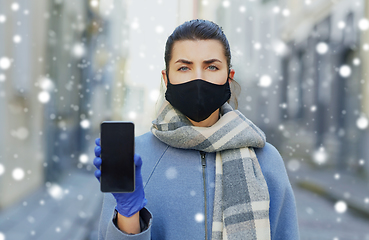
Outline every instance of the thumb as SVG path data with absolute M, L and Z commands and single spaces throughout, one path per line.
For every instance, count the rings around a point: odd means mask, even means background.
M 134 160 L 136 167 L 136 168 L 140 169 L 142 165 L 142 159 L 141 158 L 138 154 L 134 154 Z

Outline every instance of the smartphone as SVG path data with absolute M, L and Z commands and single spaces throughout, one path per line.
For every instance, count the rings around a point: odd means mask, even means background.
M 102 161 L 101 168 L 100 186 L 101 192 L 121 193 L 130 192 L 134 192 L 135 188 L 135 175 L 134 152 L 134 125 L 132 122 L 112 121 L 105 121 L 101 123 L 100 143 L 101 147 L 101 156 Z

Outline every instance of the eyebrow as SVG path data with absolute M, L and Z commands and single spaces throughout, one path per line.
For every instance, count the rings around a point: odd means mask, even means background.
M 214 62 L 218 62 L 223 63 L 218 59 L 208 59 L 210 60 L 205 60 L 204 63 L 209 64 Z
M 185 59 L 179 59 L 174 63 L 182 63 L 189 64 L 193 64 L 193 62 Z M 214 62 L 218 62 L 223 63 L 218 59 L 211 59 L 203 61 L 204 63 L 209 64 Z
M 183 59 L 179 59 L 174 63 L 183 63 L 188 64 L 192 64 L 194 63 L 188 60 Z

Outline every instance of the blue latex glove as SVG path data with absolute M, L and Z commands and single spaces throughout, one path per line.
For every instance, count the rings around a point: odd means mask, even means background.
M 134 156 L 135 167 L 136 165 L 135 172 L 135 191 L 132 193 L 112 193 L 112 194 L 116 200 L 117 204 L 115 208 L 120 214 L 126 217 L 130 217 L 139 211 L 146 205 L 147 201 L 145 197 L 141 172 L 142 161 L 140 156 L 136 153 Z M 96 146 L 94 150 L 96 158 L 94 160 L 94 164 L 97 169 L 95 172 L 95 177 L 100 181 L 101 173 L 100 168 L 102 161 L 100 157 L 101 152 L 100 139 L 98 137 L 95 141 Z

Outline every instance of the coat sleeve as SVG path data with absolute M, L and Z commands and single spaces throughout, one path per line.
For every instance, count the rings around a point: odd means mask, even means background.
M 145 230 L 138 234 L 133 235 L 125 233 L 118 229 L 113 220 L 115 214 L 115 207 L 116 203 L 114 198 L 112 194 L 108 193 L 104 193 L 104 195 L 101 214 L 99 224 L 99 228 L 98 233 L 99 231 L 98 240 L 123 240 L 127 239 L 134 240 L 151 240 L 151 228 L 152 216 L 150 212 L 145 208 L 140 211 L 140 220 L 144 222 L 148 226 Z
M 271 231 L 271 240 L 295 240 L 299 239 L 299 233 L 295 198 L 284 164 L 283 160 L 277 149 L 272 145 L 268 143 L 262 149 L 255 149 L 264 177 L 267 183 L 270 197 L 270 204 L 269 215 Z

